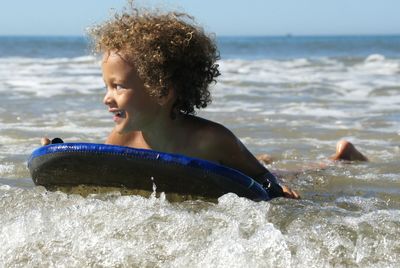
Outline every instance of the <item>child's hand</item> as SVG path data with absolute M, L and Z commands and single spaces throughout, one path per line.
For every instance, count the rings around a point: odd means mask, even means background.
M 52 143 L 51 142 L 47 137 L 42 137 L 40 142 L 42 146 L 48 145 Z
M 63 143 L 63 140 L 59 138 L 55 138 L 51 140 L 46 137 L 42 137 L 41 140 L 41 145 L 43 146 L 51 144 L 62 143 Z
M 298 199 L 300 199 L 300 195 L 299 194 L 288 187 L 286 186 L 281 186 L 283 193 L 285 198 Z

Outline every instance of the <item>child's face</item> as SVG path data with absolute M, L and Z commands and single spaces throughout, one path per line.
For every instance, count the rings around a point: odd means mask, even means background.
M 113 119 L 116 124 L 115 130 L 119 133 L 125 133 L 136 130 L 141 130 L 151 123 L 160 109 L 160 106 L 155 99 L 148 94 L 142 81 L 138 75 L 136 68 L 132 64 L 128 64 L 120 55 L 114 52 L 105 52 L 103 58 L 102 65 L 103 77 L 107 90 L 106 94 L 103 101 L 109 108 L 109 112 L 113 113 L 114 115 Z

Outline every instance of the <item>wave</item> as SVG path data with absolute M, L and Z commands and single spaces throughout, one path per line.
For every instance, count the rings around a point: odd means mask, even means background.
M 398 109 L 400 86 L 400 59 L 387 58 L 380 54 L 371 54 L 364 58 L 321 58 L 317 59 L 301 58 L 286 60 L 222 60 L 218 62 L 222 74 L 218 79 L 218 84 L 212 87 L 213 97 L 223 99 L 225 103 L 209 108 L 214 110 L 235 111 L 246 109 L 262 112 L 269 112 L 262 109 L 262 104 L 249 106 L 250 104 L 259 102 L 263 103 L 269 99 L 285 98 L 288 103 L 295 100 L 306 104 L 313 100 L 317 100 L 325 102 L 336 101 L 362 102 L 372 110 L 391 109 Z M 11 92 L 14 98 L 30 98 L 34 97 L 47 98 L 55 96 L 103 94 L 103 85 L 99 60 L 93 56 L 79 56 L 81 57 L 44 59 L 16 57 L 6 58 L 0 58 L 0 92 Z M 322 107 L 312 107 L 324 114 L 329 115 L 344 116 L 342 112 L 328 112 L 330 108 Z M 290 109 L 284 111 L 289 114 Z M 311 110 L 305 113 L 312 113 Z
M 45 59 L 16 57 L 6 58 L 0 58 L 0 92 L 11 91 L 18 97 L 32 97 L 30 96 L 49 97 L 58 95 L 73 94 L 77 93 L 84 94 L 90 94 L 93 90 L 97 90 L 102 87 L 100 64 L 97 58 L 92 56 L 81 56 L 70 58 L 57 58 Z

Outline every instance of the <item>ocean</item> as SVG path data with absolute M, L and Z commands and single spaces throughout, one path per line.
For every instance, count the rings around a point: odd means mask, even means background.
M 168 201 L 162 193 L 146 197 L 110 192 L 85 196 L 48 191 L 44 188 L 34 186 L 27 168 L 27 160 L 31 152 L 38 147 L 42 136 L 60 137 L 69 142 L 104 142 L 114 123 L 102 101 L 105 92 L 98 57 L 93 56 L 85 37 L 10 37 L 0 37 L 0 198 L 0 267 L 388 267 L 400 267 L 400 36 L 331 36 L 221 37 L 217 39 L 221 57 L 219 62 L 221 75 L 212 87 L 213 103 L 197 115 L 222 123 L 231 129 L 254 154 L 269 153 L 275 161 L 266 168 L 288 174 L 282 177 L 283 182 L 301 194 L 302 200 L 276 199 L 270 202 L 254 202 L 229 193 L 215 201 L 190 200 L 178 202 Z M 336 141 L 347 139 L 369 158 L 369 162 L 333 162 L 328 159 L 335 151 Z M 318 168 L 321 162 L 328 166 L 324 169 Z

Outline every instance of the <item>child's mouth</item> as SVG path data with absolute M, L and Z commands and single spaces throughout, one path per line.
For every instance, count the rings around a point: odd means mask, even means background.
M 121 110 L 115 110 L 117 111 L 112 111 L 112 112 L 114 115 L 113 119 L 115 120 L 113 121 L 117 121 L 123 118 L 125 118 L 125 111 Z

